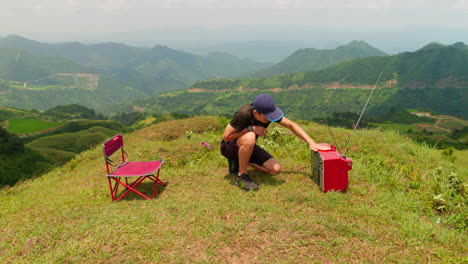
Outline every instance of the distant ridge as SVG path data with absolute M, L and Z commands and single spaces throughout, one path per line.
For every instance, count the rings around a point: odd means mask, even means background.
M 468 48 L 468 46 L 464 44 L 466 43 L 461 42 L 457 42 L 451 45 L 446 45 L 435 42 L 432 42 L 419 49 L 419 51 L 425 50 L 438 49 L 449 48 L 453 48 L 463 50 L 467 50 Z
M 321 69 L 337 64 L 343 61 L 348 60 L 373 56 L 385 56 L 389 55 L 380 50 L 373 47 L 364 41 L 359 41 L 355 40 L 346 45 L 340 46 L 335 49 L 320 50 L 312 48 L 300 49 L 295 52 L 284 60 L 264 70 L 244 75 L 244 76 L 249 78 L 266 77 L 282 74 L 309 71 Z
M 112 104 L 159 94 L 164 92 L 185 89 L 195 82 L 206 79 L 215 78 L 231 77 L 260 69 L 272 65 L 267 63 L 260 63 L 247 59 L 241 59 L 225 53 L 215 53 L 204 56 L 197 55 L 173 49 L 166 46 L 157 45 L 152 48 L 142 48 L 129 46 L 119 43 L 104 43 L 87 45 L 75 42 L 54 44 L 42 43 L 15 35 L 11 35 L 0 39 L 0 104 L 16 107 L 31 108 L 42 110 L 61 104 L 79 103 L 102 112 L 109 111 Z M 36 87 L 29 86 L 31 80 Z
M 10 35 L 4 38 L 0 38 L 0 48 L 9 48 L 22 49 L 34 54 L 65 57 L 94 70 L 101 74 L 110 74 L 119 81 L 127 85 L 144 91 L 150 95 L 172 90 L 183 89 L 197 81 L 210 78 L 234 77 L 270 66 L 272 63 L 261 63 L 248 59 L 240 59 L 234 56 L 218 53 L 202 56 L 174 49 L 161 45 L 156 45 L 152 48 L 145 48 L 129 46 L 121 43 L 103 43 L 87 45 L 78 42 L 49 44 L 27 39 L 17 35 Z
M 355 102 L 364 102 L 379 75 L 383 72 L 379 85 L 380 89 L 372 99 L 373 104 L 369 106 L 368 113 L 373 115 L 380 114 L 395 106 L 403 108 L 415 108 L 419 107 L 433 110 L 437 112 L 467 118 L 468 110 L 466 103 L 468 92 L 468 47 L 460 42 L 450 46 L 434 45 L 429 49 L 421 49 L 415 52 L 407 52 L 390 56 L 376 56 L 346 61 L 334 66 L 319 70 L 278 75 L 269 78 L 233 79 L 214 79 L 197 82 L 188 90 L 147 98 L 122 105 L 121 109 L 128 111 L 135 107 L 143 108 L 148 111 L 158 113 L 167 109 L 188 114 L 228 114 L 236 110 L 238 102 L 250 103 L 254 96 L 263 93 L 272 93 L 283 110 L 298 118 L 304 119 L 323 116 L 323 112 L 351 111 L 356 112 L 362 110 L 362 105 Z
M 0 48 L 0 79 L 15 81 L 29 81 L 59 73 L 74 73 L 93 72 L 90 68 L 81 65 L 67 58 L 62 57 L 52 56 L 33 54 L 22 49 L 8 48 Z
M 191 88 L 214 90 L 237 89 L 241 87 L 245 90 L 260 89 L 287 89 L 291 87 L 301 88 L 310 87 L 349 88 L 353 87 L 362 88 L 368 88 L 375 83 L 376 79 L 380 72 L 384 73 L 381 80 L 382 85 L 401 88 L 418 88 L 435 87 L 440 88 L 447 87 L 464 88 L 468 87 L 468 46 L 460 42 L 449 46 L 432 43 L 415 52 L 406 52 L 390 56 L 375 56 L 344 61 L 336 65 L 320 70 L 292 73 L 265 78 L 235 79 L 224 79 L 208 80 L 196 83 Z

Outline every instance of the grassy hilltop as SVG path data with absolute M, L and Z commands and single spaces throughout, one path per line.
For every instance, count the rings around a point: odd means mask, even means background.
M 126 148 L 131 160 L 167 159 L 161 173 L 162 180 L 170 182 L 153 201 L 142 200 L 136 196 L 129 196 L 121 202 L 110 202 L 101 147 L 83 152 L 67 164 L 39 178 L 22 182 L 13 187 L 0 189 L 0 262 L 6 263 L 294 263 L 461 263 L 468 260 L 466 228 L 466 182 L 467 168 L 454 164 L 448 154 L 413 142 L 393 131 L 363 130 L 355 132 L 348 155 L 354 160 L 347 193 L 322 193 L 310 178 L 310 153 L 305 144 L 278 126 L 271 126 L 267 137 L 260 139 L 259 143 L 276 156 L 282 165 L 282 173 L 273 177 L 255 172 L 250 173 L 254 180 L 261 184 L 258 192 L 246 192 L 233 185 L 233 178 L 227 174 L 227 161 L 219 155 L 218 143 L 227 120 L 214 117 L 197 117 L 188 119 L 163 122 L 125 135 Z M 319 142 L 333 142 L 326 126 L 303 122 L 302 127 Z M 345 145 L 351 130 L 332 128 L 340 149 Z M 213 148 L 203 147 L 200 142 L 208 142 Z M 142 186 L 150 191 L 150 184 Z M 460 156 L 466 157 L 466 152 L 460 152 Z

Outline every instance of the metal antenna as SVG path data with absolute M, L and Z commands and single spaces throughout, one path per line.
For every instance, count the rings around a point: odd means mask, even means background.
M 369 96 L 364 107 L 356 124 L 354 127 L 354 129 L 350 135 L 348 141 L 347 145 L 343 154 L 343 156 L 345 156 L 347 149 L 348 151 L 349 143 L 350 145 L 352 135 L 356 130 L 359 124 L 365 110 L 366 109 L 371 97 L 372 97 L 373 94 L 377 87 L 377 83 L 378 84 L 383 73 L 383 71 L 382 71 L 379 76 L 378 79 L 375 84 L 370 95 Z
M 338 148 L 338 145 L 335 137 L 333 133 L 332 132 L 331 128 L 328 123 L 327 120 L 327 118 L 325 113 L 322 109 L 322 113 L 324 114 L 324 120 L 329 131 L 335 144 L 336 148 Z M 330 94 L 331 94 L 329 90 L 328 93 L 327 98 L 325 102 L 328 103 L 330 98 Z

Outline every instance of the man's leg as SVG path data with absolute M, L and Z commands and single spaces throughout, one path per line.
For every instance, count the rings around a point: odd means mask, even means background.
M 246 174 L 247 174 L 247 168 L 249 164 L 249 161 L 253 151 L 255 144 L 256 137 L 254 132 L 249 132 L 237 138 L 237 144 L 239 148 L 238 152 L 239 164 L 239 175 Z
M 254 132 L 248 132 L 237 139 L 237 145 L 239 149 L 238 151 L 239 167 L 239 172 L 235 184 L 241 188 L 248 191 L 253 190 L 258 190 L 258 185 L 253 182 L 252 181 L 247 173 L 247 166 L 249 165 L 249 161 L 252 155 L 254 149 L 256 137 Z
M 249 165 L 258 170 L 264 173 L 273 174 L 271 175 L 277 174 L 280 172 L 281 168 L 280 164 L 278 162 L 275 158 L 271 158 L 264 162 L 262 166 L 259 165 L 254 163 L 250 163 Z
M 229 174 L 233 174 L 238 175 L 239 170 L 238 153 L 238 148 L 236 140 L 235 140 L 231 142 L 221 142 L 220 149 L 222 155 L 227 158 L 229 167 L 228 172 L 229 170 Z

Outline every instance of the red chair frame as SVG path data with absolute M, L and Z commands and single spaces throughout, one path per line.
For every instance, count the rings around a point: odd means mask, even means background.
M 103 145 L 103 153 L 106 164 L 106 168 L 110 191 L 112 201 L 118 201 L 131 192 L 133 192 L 148 200 L 152 200 L 152 199 L 135 189 L 146 179 L 153 181 L 154 183 L 152 198 L 155 198 L 157 194 L 158 185 L 166 186 L 166 184 L 159 179 L 160 170 L 163 163 L 164 159 L 149 161 L 142 161 L 132 162 L 126 160 L 126 152 L 124 151 L 123 136 L 119 134 L 106 141 Z M 121 161 L 116 167 L 110 158 L 117 150 L 121 150 Z M 120 185 L 124 186 L 127 190 L 119 196 L 118 194 Z M 129 178 L 137 178 L 134 180 L 129 182 Z M 115 168 L 111 171 L 112 166 Z

